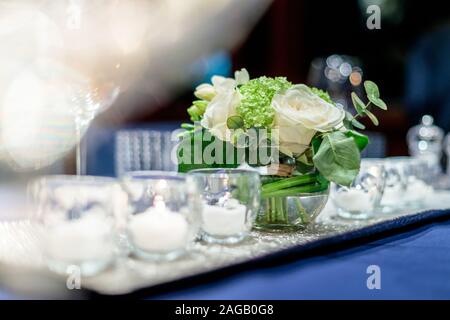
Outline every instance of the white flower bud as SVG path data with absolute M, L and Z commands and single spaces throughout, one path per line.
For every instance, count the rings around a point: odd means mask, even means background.
M 246 83 L 250 80 L 250 77 L 248 71 L 244 68 L 243 68 L 239 71 L 235 71 L 235 76 L 236 84 L 238 85 L 242 85 Z
M 210 84 L 208 84 L 204 83 L 196 87 L 194 94 L 197 98 L 202 99 L 207 101 L 211 101 L 216 95 L 216 91 L 214 87 Z

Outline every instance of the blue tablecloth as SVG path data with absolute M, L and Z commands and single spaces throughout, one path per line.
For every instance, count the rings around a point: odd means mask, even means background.
M 147 298 L 158 299 L 450 299 L 450 211 L 441 211 L 438 218 L 427 224 L 380 239 L 357 245 L 347 245 L 347 248 L 302 258 L 275 266 L 254 268 L 225 277 L 180 289 L 163 294 L 153 295 Z M 381 289 L 369 290 L 367 286 L 367 267 L 374 264 L 381 268 Z M 0 288 L 0 299 L 10 299 L 25 298 L 14 294 Z
M 347 249 L 309 258 L 278 266 L 247 271 L 206 284 L 158 296 L 155 298 L 172 299 L 450 299 L 450 220 L 433 223 L 399 234 Z M 371 265 L 379 265 L 381 273 L 381 289 L 368 290 L 367 283 L 367 268 Z

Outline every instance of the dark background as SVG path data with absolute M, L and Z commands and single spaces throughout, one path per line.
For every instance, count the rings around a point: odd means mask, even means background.
M 326 57 L 333 54 L 342 54 L 357 57 L 363 70 L 363 79 L 373 80 L 379 85 L 382 96 L 389 106 L 389 112 L 377 112 L 381 124 L 378 128 L 365 121 L 369 130 L 379 132 L 385 136 L 387 143 L 386 155 L 407 155 L 405 136 L 408 129 L 413 125 L 417 124 L 423 114 L 428 113 L 439 119 L 441 111 L 433 106 L 425 106 L 419 111 L 411 111 L 405 98 L 405 77 L 409 57 L 423 37 L 445 27 L 450 20 L 450 13 L 447 2 L 434 0 L 429 1 L 383 0 L 378 1 L 360 0 L 333 1 L 301 0 L 275 0 L 251 32 L 246 40 L 228 53 L 230 58 L 231 70 L 246 68 L 252 77 L 264 75 L 273 76 L 285 76 L 293 82 L 307 82 L 309 68 L 315 57 Z M 188 121 L 187 109 L 193 100 L 193 89 L 197 83 L 193 85 L 180 93 L 173 101 L 155 106 L 155 101 L 149 101 L 148 111 L 127 119 L 127 124 L 139 124 L 160 121 Z M 365 26 L 368 15 L 365 10 L 369 4 L 379 4 L 381 8 L 381 30 L 370 30 Z M 443 74 L 440 79 L 450 84 L 450 75 Z

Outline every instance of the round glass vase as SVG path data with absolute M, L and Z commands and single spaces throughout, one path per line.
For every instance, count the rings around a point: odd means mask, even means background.
M 325 206 L 327 202 L 329 194 L 329 187 L 325 190 L 308 193 L 299 193 L 295 195 L 287 196 L 281 196 L 269 197 L 261 199 L 260 209 L 256 220 L 254 228 L 259 231 L 278 232 L 289 232 L 302 230 L 318 216 Z

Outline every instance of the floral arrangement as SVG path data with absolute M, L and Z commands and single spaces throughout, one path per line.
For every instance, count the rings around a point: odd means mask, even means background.
M 357 119 L 367 116 L 376 126 L 379 122 L 371 110 L 373 106 L 386 110 L 386 105 L 381 99 L 377 85 L 370 81 L 365 81 L 364 86 L 367 98 L 366 104 L 353 92 L 351 96 L 355 110 L 354 114 L 342 109 L 332 100 L 327 92 L 301 84 L 293 84 L 284 77 L 262 77 L 251 79 L 247 71 L 243 69 L 236 72 L 234 78 L 213 76 L 210 83 L 200 84 L 193 94 L 198 98 L 187 111 L 194 124 L 183 124 L 184 131 L 178 153 L 179 171 L 184 172 L 197 168 L 212 167 L 237 167 L 244 164 L 252 166 L 264 174 L 262 193 L 263 198 L 288 196 L 303 193 L 311 193 L 326 190 L 330 181 L 342 185 L 350 185 L 359 172 L 360 162 L 360 153 L 369 143 L 368 137 L 356 130 L 365 128 Z M 264 159 L 260 155 L 262 149 L 267 150 L 277 150 Z M 206 159 L 205 152 L 214 160 Z

